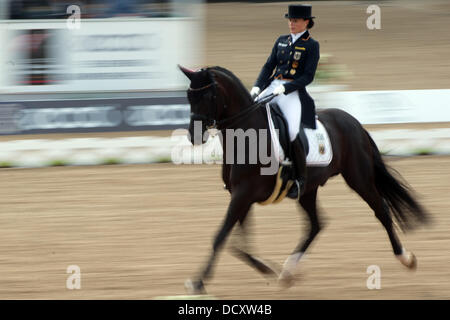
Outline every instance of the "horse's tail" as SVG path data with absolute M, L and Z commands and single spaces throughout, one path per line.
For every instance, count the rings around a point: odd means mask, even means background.
M 367 131 L 366 132 L 371 144 L 374 164 L 375 185 L 379 193 L 385 200 L 399 227 L 404 231 L 412 228 L 418 223 L 424 224 L 430 221 L 427 213 L 417 201 L 412 196 L 406 183 L 400 180 L 401 176 L 398 172 L 385 164 L 375 143 Z M 397 177 L 397 178 L 393 176 L 394 173 Z

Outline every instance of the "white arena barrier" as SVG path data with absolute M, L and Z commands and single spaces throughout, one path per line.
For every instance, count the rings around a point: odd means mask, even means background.
M 0 167 L 38 167 L 56 165 L 93 165 L 123 163 L 132 164 L 138 164 L 164 162 L 172 162 L 178 164 L 202 164 L 222 163 L 222 148 L 218 137 L 210 137 L 206 144 L 193 147 L 185 135 L 175 135 L 171 137 L 147 137 L 143 136 L 135 137 L 105 138 L 80 138 L 53 140 L 47 139 L 16 140 L 4 142 L 0 142 Z M 399 130 L 381 130 L 370 132 L 383 155 L 403 156 L 422 154 L 437 154 L 450 155 L 450 128 L 440 128 L 442 129 L 422 130 L 403 129 Z

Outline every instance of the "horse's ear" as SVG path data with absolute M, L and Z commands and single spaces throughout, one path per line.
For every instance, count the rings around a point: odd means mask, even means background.
M 186 76 L 189 80 L 192 80 L 192 77 L 195 72 L 195 71 L 192 70 L 184 67 L 180 65 L 178 65 L 178 67 Z

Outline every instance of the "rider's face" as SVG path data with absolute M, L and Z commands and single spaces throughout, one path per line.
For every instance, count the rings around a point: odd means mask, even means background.
M 301 32 L 305 31 L 308 24 L 308 20 L 302 19 L 301 18 L 297 19 L 296 19 L 293 18 L 288 20 L 289 30 L 290 28 L 290 33 L 296 34 Z

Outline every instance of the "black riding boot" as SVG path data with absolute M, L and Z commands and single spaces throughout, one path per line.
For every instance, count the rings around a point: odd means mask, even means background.
M 290 189 L 287 195 L 290 198 L 295 199 L 299 199 L 303 193 L 305 188 L 306 180 L 306 159 L 305 150 L 303 145 L 298 134 L 294 141 L 291 142 L 291 158 L 294 174 L 294 180 L 295 182 Z

